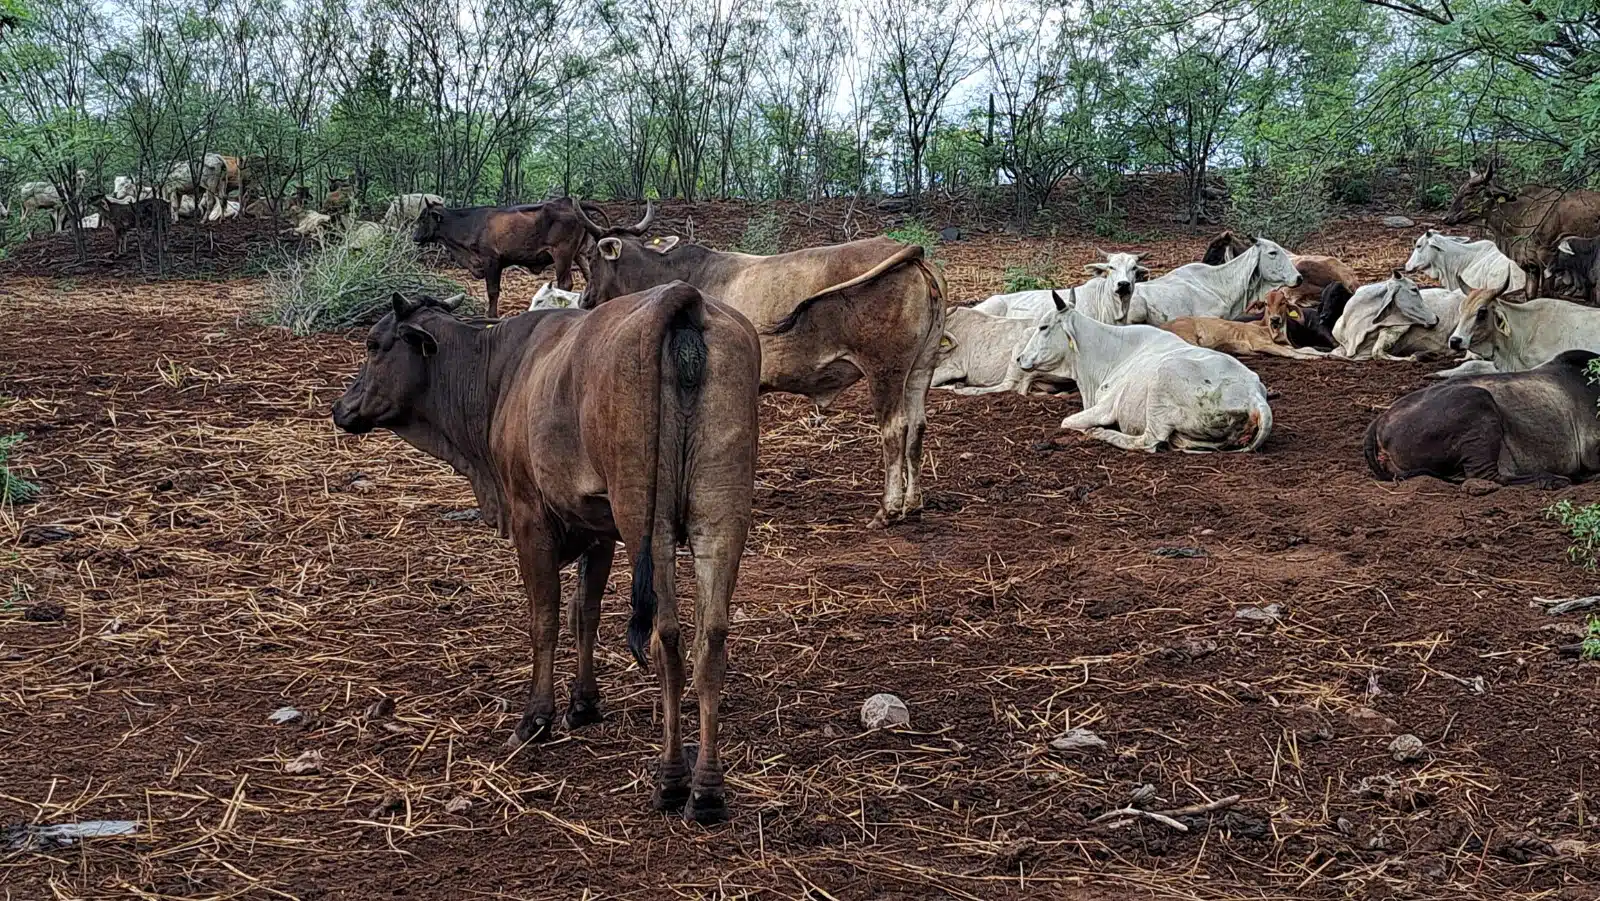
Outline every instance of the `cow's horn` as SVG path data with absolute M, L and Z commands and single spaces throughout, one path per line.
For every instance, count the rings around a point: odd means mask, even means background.
M 594 222 L 587 216 L 582 207 L 582 203 L 576 196 L 572 199 L 575 213 L 580 222 L 591 235 L 597 238 L 603 236 L 607 230 Z
M 392 307 L 396 319 L 404 319 L 417 310 L 421 306 L 420 302 L 407 297 L 399 292 L 394 292 L 391 297 Z
M 455 311 L 467 296 L 463 293 L 458 293 L 449 297 L 439 301 L 439 306 L 448 311 Z
M 652 202 L 647 199 L 647 204 L 646 211 L 643 218 L 636 224 L 631 226 L 622 227 L 616 230 L 629 233 L 635 235 L 642 235 L 649 227 L 653 221 L 655 216 L 655 211 Z

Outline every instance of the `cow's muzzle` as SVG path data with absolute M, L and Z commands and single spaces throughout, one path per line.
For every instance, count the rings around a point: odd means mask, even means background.
M 1120 298 L 1126 299 L 1130 298 L 1133 290 L 1131 283 L 1126 281 L 1120 281 L 1116 283 L 1115 292 Z
M 1466 350 L 1466 341 L 1459 336 L 1453 335 L 1448 340 L 1448 345 L 1451 350 L 1456 351 Z
M 370 419 L 363 417 L 354 409 L 355 405 L 348 403 L 346 397 L 342 397 L 334 403 L 332 411 L 332 418 L 335 425 L 341 430 L 351 434 L 364 434 L 373 430 L 374 424 Z

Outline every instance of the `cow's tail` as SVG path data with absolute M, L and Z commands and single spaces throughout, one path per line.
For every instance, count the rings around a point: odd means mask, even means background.
M 1365 436 L 1364 445 L 1364 455 L 1370 471 L 1377 480 L 1384 481 L 1395 481 L 1399 478 L 1396 473 L 1391 470 L 1384 458 L 1378 435 L 1382 418 L 1374 420 L 1369 426 Z
M 675 603 L 675 547 L 683 537 L 687 508 L 688 452 L 692 422 L 702 390 L 708 358 L 704 336 L 702 297 L 696 288 L 680 282 L 669 285 L 655 301 L 661 330 L 655 344 L 657 414 L 646 472 L 645 531 L 634 556 L 631 602 L 632 610 L 627 629 L 628 647 L 641 667 L 648 668 L 647 653 L 659 603 Z
M 921 263 L 926 277 L 928 270 L 924 257 L 924 248 L 920 245 L 907 245 L 868 271 L 846 281 L 818 291 L 800 301 L 792 311 L 768 331 L 768 335 L 782 335 L 794 329 L 814 305 L 820 301 L 839 296 L 840 292 L 868 283 L 908 263 L 915 261 Z M 942 277 L 934 277 L 929 284 L 938 286 L 929 294 L 937 293 L 942 315 Z

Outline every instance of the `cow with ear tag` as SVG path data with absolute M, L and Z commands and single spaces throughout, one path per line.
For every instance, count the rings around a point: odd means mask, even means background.
M 752 515 L 760 352 L 755 330 L 741 315 L 680 281 L 617 299 L 600 311 L 538 310 L 497 323 L 456 318 L 452 301 L 393 299 L 393 310 L 368 332 L 366 363 L 332 411 L 335 425 L 356 435 L 383 427 L 468 476 L 485 520 L 514 540 L 531 619 L 533 678 L 527 707 L 509 744 L 548 740 L 555 732 L 554 661 L 559 629 L 560 568 L 578 560 L 578 584 L 567 610 L 579 657 L 565 724 L 573 729 L 601 721 L 600 697 L 593 660 L 601 604 L 617 541 L 625 543 L 633 570 L 627 644 L 642 667 L 649 659 L 662 681 L 662 752 L 656 771 L 655 806 L 704 824 L 726 818 L 724 779 L 718 751 L 718 713 L 726 663 L 728 607 Z M 693 665 L 699 705 L 700 749 L 691 769 L 681 742 L 681 701 L 685 680 L 676 594 L 677 548 L 682 543 L 692 551 L 696 584 Z
M 1040 322 L 1016 362 L 1023 371 L 1076 381 L 1083 401 L 1084 411 L 1065 418 L 1060 425 L 1124 449 L 1154 452 L 1168 447 L 1189 452 L 1257 450 L 1271 433 L 1272 416 L 1263 385 L 1257 375 L 1231 356 L 1193 345 L 1157 327 L 1142 325 L 1118 326 L 1099 322 L 1077 310 L 1075 297 L 1064 298 L 1057 292 L 1054 298 L 1055 311 Z

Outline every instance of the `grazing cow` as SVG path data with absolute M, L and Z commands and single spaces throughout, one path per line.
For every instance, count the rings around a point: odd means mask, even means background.
M 1290 260 L 1302 276 L 1302 282 L 1290 291 L 1302 305 L 1319 299 L 1329 285 L 1340 284 L 1353 293 L 1359 286 L 1359 280 L 1352 268 L 1334 256 L 1291 254 Z M 1212 240 L 1203 255 L 1201 263 L 1216 266 L 1228 262 L 1253 246 L 1256 239 L 1225 230 Z
M 1284 289 L 1276 289 L 1266 296 L 1266 311 L 1260 320 L 1239 321 L 1205 317 L 1183 318 L 1160 324 L 1159 328 L 1177 335 L 1189 344 L 1239 356 L 1244 355 L 1264 354 L 1299 359 L 1319 359 L 1325 354 L 1317 349 L 1302 349 L 1291 346 L 1288 335 L 1289 323 L 1303 318 L 1303 314 L 1293 303 Z
M 597 242 L 582 303 L 586 308 L 658 284 L 680 279 L 732 304 L 755 324 L 762 336 L 762 390 L 803 394 L 823 408 L 857 380 L 866 379 L 880 436 L 886 478 L 881 507 L 872 521 L 875 526 L 919 513 L 922 505 L 920 475 L 926 419 L 925 404 L 945 318 L 943 276 L 924 258 L 922 247 L 877 238 L 768 256 L 716 252 L 699 245 L 680 245 L 677 236 L 641 238 L 655 215 L 649 207 L 641 223 L 604 229 L 579 211 L 578 215 Z
M 1467 350 L 1487 361 L 1499 373 L 1531 370 L 1568 350 L 1600 351 L 1600 310 L 1553 298 L 1541 298 L 1514 303 L 1502 295 L 1508 293 L 1506 285 L 1475 290 L 1461 303 L 1459 322 L 1448 339 L 1451 350 Z M 1440 377 L 1461 375 L 1460 371 L 1448 371 Z M 1481 365 L 1465 371 L 1483 371 Z
M 1174 334 L 1146 325 L 1119 326 L 1101 323 L 1077 310 L 1075 302 L 1056 295 L 1056 310 L 1037 326 L 1017 362 L 1022 370 L 1075 380 L 1085 409 L 1062 420 L 1061 428 L 1076 430 L 1126 450 L 1158 451 L 1164 447 L 1187 451 L 1252 451 L 1260 447 L 1270 433 L 1273 418 L 1260 377 L 1231 356 L 1187 343 Z
M 1515 195 L 1495 181 L 1496 167 L 1492 162 L 1484 173 L 1471 172 L 1468 179 L 1459 187 L 1447 215 L 1441 220 L 1447 225 L 1479 222 L 1492 234 L 1499 249 L 1526 272 L 1528 296 L 1539 297 L 1544 294 L 1543 272 L 1553 264 L 1556 255 L 1555 246 L 1562 235 L 1600 235 L 1600 191 L 1569 190 L 1539 185 L 1528 185 Z
M 1012 317 L 991 315 L 976 308 L 956 307 L 946 311 L 944 330 L 940 340 L 936 367 L 930 384 L 934 387 L 946 387 L 958 393 L 972 395 L 1007 392 L 1027 395 L 1035 379 L 1064 387 L 1066 380 L 1055 379 L 1047 375 L 1021 371 L 1016 359 L 1036 327 L 1037 319 L 1030 317 Z
M 454 209 L 428 204 L 419 214 L 412 237 L 419 244 L 440 243 L 475 277 L 486 281 L 490 317 L 497 317 L 502 270 L 518 264 L 537 274 L 547 265 L 553 265 L 556 285 L 564 291 L 572 288 L 571 270 L 574 264 L 588 277 L 588 263 L 582 253 L 589 236 L 579 205 L 568 197 L 538 203 L 504 208 L 478 207 Z
M 1121 253 L 1107 253 L 1096 248 L 1096 252 L 1105 258 L 1105 262 L 1092 263 L 1085 266 L 1085 272 L 1095 277 L 1076 288 L 1083 312 L 1103 322 L 1121 324 L 1127 321 L 1129 308 L 1137 284 L 1146 280 L 1150 272 L 1141 262 L 1143 254 Z M 1053 311 L 1052 290 L 1046 289 L 1024 291 L 992 296 L 972 307 L 977 311 L 995 316 L 1041 318 Z
M 1529 371 L 1462 377 L 1404 395 L 1373 421 L 1366 433 L 1365 456 L 1374 477 L 1390 482 L 1425 475 L 1447 480 L 1471 478 L 1490 480 L 1504 485 L 1533 484 L 1549 489 L 1584 480 L 1600 472 L 1600 421 L 1596 415 L 1600 386 L 1588 371 L 1598 354 L 1585 350 L 1570 350 Z
M 242 201 L 246 176 L 239 157 L 222 155 L 217 153 L 206 153 L 203 158 L 200 173 L 201 200 L 199 205 L 205 222 L 219 221 L 231 214 L 237 215 L 237 207 L 230 207 L 229 198 L 230 191 L 237 190 Z
M 1196 263 L 1188 264 L 1140 285 L 1130 305 L 1127 322 L 1156 324 L 1186 317 L 1238 318 L 1253 304 L 1262 301 L 1269 290 L 1280 286 L 1295 287 L 1303 281 L 1287 252 L 1274 242 L 1259 237 L 1254 244 L 1237 257 L 1219 266 Z
M 1448 235 L 1429 229 L 1416 239 L 1413 252 L 1403 270 L 1408 273 L 1420 271 L 1439 282 L 1444 288 L 1465 293 L 1475 289 L 1504 283 L 1508 275 L 1512 278 L 1512 290 L 1523 290 L 1526 280 L 1525 273 L 1490 240 L 1477 241 Z
M 140 200 L 119 202 L 109 197 L 102 197 L 98 202 L 101 220 L 110 226 L 115 246 L 114 255 L 119 256 L 124 252 L 126 239 L 129 234 L 147 229 L 157 236 L 158 242 L 170 219 L 165 199 L 154 197 L 148 197 Z
M 443 207 L 445 202 L 441 196 L 427 193 L 411 193 L 399 195 L 392 199 L 382 220 L 384 226 L 391 229 L 400 230 L 413 226 L 425 209 L 431 207 Z
M 1397 268 L 1389 280 L 1364 286 L 1354 293 L 1332 331 L 1338 345 L 1333 356 L 1355 360 L 1373 359 L 1403 361 L 1414 360 L 1419 353 L 1444 353 L 1457 320 L 1463 295 L 1459 292 L 1435 288 L 1421 290 Z
M 355 381 L 332 408 L 335 425 L 356 435 L 385 427 L 415 447 L 449 463 L 471 481 L 484 519 L 513 539 L 530 607 L 534 671 L 528 705 L 509 744 L 552 738 L 561 567 L 578 559 L 578 584 L 567 611 L 580 658 L 565 723 L 572 729 L 602 720 L 593 658 L 601 603 L 619 539 L 633 556 L 632 613 L 626 633 L 633 656 L 644 667 L 647 649 L 663 682 L 663 743 L 653 804 L 704 824 L 727 817 L 718 742 L 718 706 L 724 680 L 729 605 L 750 523 L 757 441 L 759 342 L 747 320 L 688 285 L 676 283 L 623 298 L 595 312 L 545 309 L 491 324 L 457 319 L 447 304 L 394 297 L 393 308 L 367 335 L 367 359 Z M 685 684 L 676 589 L 676 547 L 686 541 L 692 552 L 696 579 L 693 659 L 701 742 L 691 781 L 681 741 L 681 696 Z
M 54 184 L 47 181 L 24 182 L 18 186 L 18 194 L 20 201 L 21 216 L 24 221 L 35 212 L 50 212 L 52 219 L 53 231 L 59 232 L 64 229 L 68 211 L 67 206 Z M 81 195 L 87 178 L 87 172 L 79 168 L 76 172 L 74 192 Z
M 1556 254 L 1549 275 L 1553 278 L 1565 273 L 1572 277 L 1580 295 L 1588 304 L 1600 306 L 1600 237 L 1589 237 L 1566 235 L 1557 241 Z
M 530 311 L 538 309 L 562 309 L 577 308 L 582 295 L 577 292 L 568 291 L 553 287 L 552 282 L 543 283 L 531 300 L 528 308 Z

